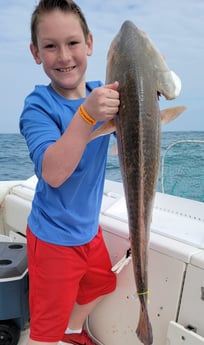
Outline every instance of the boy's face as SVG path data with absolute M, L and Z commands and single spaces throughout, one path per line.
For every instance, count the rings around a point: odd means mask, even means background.
M 85 77 L 85 73 L 87 66 L 87 56 L 91 55 L 93 43 L 91 33 L 86 41 L 78 18 L 73 14 L 63 12 L 59 10 L 55 10 L 43 16 L 42 16 L 38 25 L 37 39 L 38 47 L 31 44 L 30 47 L 36 63 L 43 64 L 44 71 L 51 80 L 53 88 L 64 97 L 73 98 L 85 97 L 85 90 L 84 85 Z

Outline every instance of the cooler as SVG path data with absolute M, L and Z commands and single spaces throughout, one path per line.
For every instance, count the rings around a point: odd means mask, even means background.
M 26 243 L 8 242 L 0 242 L 0 324 L 6 320 L 11 321 L 15 323 L 19 329 L 23 329 L 29 318 L 28 288 L 28 279 L 27 258 Z

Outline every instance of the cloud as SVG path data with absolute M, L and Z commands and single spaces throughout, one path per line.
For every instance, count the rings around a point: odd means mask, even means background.
M 106 56 L 110 43 L 125 19 L 129 19 L 148 34 L 161 52 L 165 55 L 168 65 L 181 77 L 183 87 L 180 97 L 170 104 L 162 100 L 161 107 L 168 107 L 178 104 L 184 104 L 189 108 L 182 116 L 167 126 L 167 130 L 188 129 L 204 130 L 203 115 L 204 111 L 203 88 L 203 68 L 204 48 L 203 44 L 204 30 L 203 20 L 204 16 L 204 0 L 172 0 L 171 2 L 156 0 L 117 0 L 78 0 L 77 2 L 84 12 L 91 30 L 94 36 L 94 54 L 89 59 L 87 74 L 87 79 L 105 79 Z M 18 131 L 18 120 L 26 94 L 32 91 L 35 84 L 48 83 L 48 79 L 44 74 L 41 67 L 36 66 L 29 51 L 30 33 L 30 20 L 31 14 L 37 4 L 37 0 L 8 0 L 0 3 L 0 35 L 1 47 L 0 64 L 1 84 L 0 88 L 1 100 L 1 112 L 0 125 L 1 131 L 7 132 Z

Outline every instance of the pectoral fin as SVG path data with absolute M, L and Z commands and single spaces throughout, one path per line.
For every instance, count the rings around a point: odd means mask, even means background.
M 89 142 L 101 136 L 107 135 L 112 133 L 116 131 L 116 129 L 115 120 L 113 119 L 109 121 L 104 123 L 104 124 L 99 127 L 94 131 L 91 134 L 89 140 Z
M 175 106 L 177 107 L 168 108 L 160 111 L 161 119 L 161 123 L 163 124 L 167 124 L 177 118 L 182 112 L 186 110 L 186 107 L 184 106 Z

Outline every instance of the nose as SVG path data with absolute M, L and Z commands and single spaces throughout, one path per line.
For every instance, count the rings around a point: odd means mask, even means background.
M 60 47 L 59 49 L 58 60 L 61 61 L 66 61 L 70 59 L 70 52 L 68 47 L 62 46 L 64 47 Z

